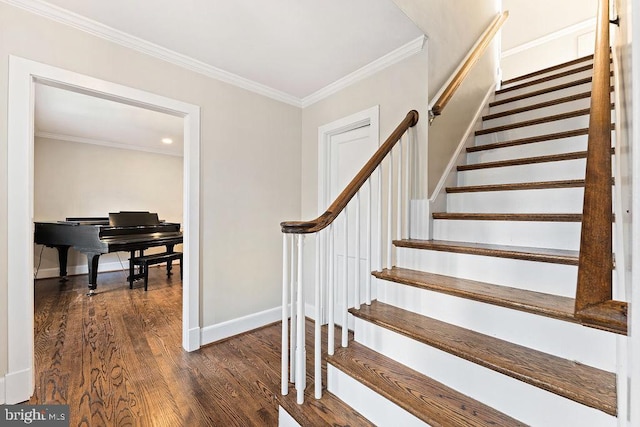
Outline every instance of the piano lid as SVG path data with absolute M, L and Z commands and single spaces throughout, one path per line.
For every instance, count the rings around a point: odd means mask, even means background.
M 147 211 L 122 211 L 118 213 L 109 213 L 109 225 L 115 227 L 145 226 L 152 226 L 161 224 L 158 218 L 158 213 L 151 213 Z

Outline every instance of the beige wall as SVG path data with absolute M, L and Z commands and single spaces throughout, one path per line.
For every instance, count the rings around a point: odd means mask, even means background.
M 457 0 L 393 0 L 416 25 L 426 34 L 429 40 L 429 100 L 433 97 L 451 75 L 473 45 L 499 11 L 499 1 Z
M 12 54 L 65 69 L 201 106 L 201 270 L 202 326 L 210 325 L 280 306 L 281 238 L 278 225 L 283 219 L 300 217 L 300 134 L 301 112 L 299 108 L 284 104 L 209 78 L 2 3 L 0 3 L 0 99 L 7 100 L 8 56 Z M 7 277 L 3 272 L 0 279 L 0 327 L 0 372 L 6 372 L 7 306 Z M 7 134 L 1 131 L 0 139 L 0 181 L 0 206 L 7 206 Z M 4 208 L 0 213 L 0 272 L 7 271 L 7 212 Z M 0 103 L 0 129 L 7 129 L 7 101 Z
M 58 140 L 36 138 L 34 150 L 34 221 L 55 221 L 69 217 L 106 216 L 110 212 L 125 210 L 145 210 L 158 213 L 160 218 L 170 222 L 182 223 L 183 158 L 181 157 Z M 39 269 L 39 278 L 58 274 L 57 250 L 36 245 L 34 256 Z M 77 265 L 86 270 L 86 257 L 71 249 L 68 264 L 71 274 Z M 120 264 L 116 254 L 106 254 L 100 257 L 100 265 L 104 267 L 108 263 Z M 129 254 L 123 254 L 119 258 L 125 262 Z M 38 261 L 42 249 L 42 261 Z

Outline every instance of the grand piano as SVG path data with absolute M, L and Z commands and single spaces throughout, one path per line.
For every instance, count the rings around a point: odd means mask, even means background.
M 87 256 L 89 283 L 88 295 L 94 295 L 97 287 L 97 273 L 100 254 L 123 251 L 129 251 L 132 259 L 138 256 L 142 256 L 145 249 L 152 247 L 165 246 L 168 252 L 172 252 L 175 245 L 182 243 L 183 237 L 179 223 L 168 223 L 159 220 L 157 213 L 134 211 L 122 211 L 117 213 L 109 213 L 108 218 L 68 218 L 64 221 L 50 222 L 35 222 L 34 243 L 56 248 L 58 252 L 60 275 L 62 279 L 66 279 L 68 250 L 71 247 Z M 130 262 L 129 281 L 135 278 L 133 263 Z

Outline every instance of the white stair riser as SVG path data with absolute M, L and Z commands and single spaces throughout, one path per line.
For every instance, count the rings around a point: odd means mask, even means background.
M 582 213 L 584 188 L 579 186 L 574 188 L 561 188 L 503 191 L 490 191 L 459 193 L 447 193 L 447 212 L 474 213 Z
M 593 66 L 593 60 L 584 61 L 579 63 L 566 66 L 562 68 L 550 71 L 525 79 L 519 80 L 510 84 L 502 85 L 502 88 L 507 88 L 542 78 L 555 75 L 569 70 L 573 70 L 588 65 Z
M 568 112 L 588 108 L 590 107 L 590 98 L 585 98 L 553 105 L 547 107 L 539 108 L 492 119 L 483 121 L 482 129 L 483 129 L 516 123 Z
M 571 118 L 521 127 L 475 136 L 475 145 L 483 145 L 493 143 L 515 140 L 566 131 L 579 129 L 588 128 L 589 124 L 589 115 L 585 114 L 580 116 Z
M 519 145 L 472 152 L 467 154 L 467 163 L 471 164 L 507 160 L 523 158 L 566 153 L 570 152 L 587 151 L 587 134 L 573 137 L 559 139 Z M 612 132 L 612 139 L 614 135 Z
M 484 282 L 545 293 L 575 298 L 577 274 L 577 266 L 477 255 L 407 248 L 397 248 L 397 266 L 405 268 Z
M 437 240 L 444 240 L 516 246 L 533 247 L 556 249 L 579 250 L 581 224 L 576 222 L 541 222 L 519 221 L 486 221 L 464 220 L 434 220 L 433 238 Z
M 397 405 L 346 374 L 342 371 L 329 363 L 327 365 L 327 390 L 335 395 L 374 424 L 380 426 L 399 426 L 422 427 L 428 425 L 416 417 Z
M 569 160 L 537 163 L 478 169 L 463 171 L 458 172 L 458 186 L 464 186 L 493 184 L 512 183 L 535 182 L 563 180 L 584 179 L 586 168 L 586 158 Z
M 379 301 L 413 312 L 514 343 L 611 372 L 616 371 L 616 338 L 615 334 L 556 319 L 470 300 L 428 290 L 381 280 Z
M 303 427 L 281 406 L 279 406 L 278 425 L 280 427 Z
M 358 319 L 356 322 L 355 337 L 357 341 L 422 373 L 460 392 L 530 425 L 552 427 L 581 426 L 614 427 L 617 423 L 616 418 L 596 410 L 473 363 L 372 324 Z
M 519 88 L 496 94 L 495 100 L 499 100 L 516 96 L 552 87 L 575 81 L 590 77 L 592 76 L 593 72 L 592 70 L 587 70 L 561 77 L 560 77 Z
M 555 100 L 559 98 L 590 91 L 592 84 L 590 82 L 571 87 L 521 99 L 503 103 L 490 108 L 488 114 L 492 114 L 524 107 L 543 102 Z

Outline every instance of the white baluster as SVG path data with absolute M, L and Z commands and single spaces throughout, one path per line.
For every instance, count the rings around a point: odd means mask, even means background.
M 355 273 L 354 296 L 354 306 L 356 309 L 360 309 L 360 242 L 360 190 L 356 194 L 356 207 L 355 234 Z
M 329 246 L 328 273 L 329 282 L 327 300 L 328 322 L 328 354 L 333 355 L 335 351 L 335 321 L 334 316 L 335 304 L 335 286 L 336 282 L 335 261 L 334 237 L 333 228 L 333 223 L 329 225 L 328 238 L 329 239 L 328 246 Z
M 377 190 L 378 194 L 378 207 L 377 230 L 378 242 L 379 246 L 378 249 L 377 270 L 381 271 L 383 267 L 383 255 L 382 251 L 384 247 L 383 243 L 382 224 L 383 219 L 382 218 L 382 167 L 381 165 L 377 167 L 378 183 Z
M 403 215 L 402 211 L 403 203 L 403 180 L 404 176 L 403 145 L 404 139 L 401 137 L 398 143 L 398 149 L 399 155 L 398 162 L 397 185 L 397 197 L 396 201 L 397 205 L 396 232 L 396 237 L 401 240 L 402 237 L 402 223 Z
M 283 233 L 283 249 L 282 292 L 282 334 L 281 347 L 282 345 L 281 367 L 282 371 L 281 376 L 281 391 L 282 395 L 288 395 L 288 365 L 289 361 L 288 346 L 288 303 L 289 271 L 288 234 Z
M 344 220 L 343 247 L 344 258 L 343 259 L 343 304 L 344 304 L 342 312 L 342 328 L 341 343 L 342 347 L 348 347 L 348 327 L 347 323 L 348 319 L 348 251 L 348 206 L 343 210 Z
M 366 257 L 367 260 L 366 265 L 366 278 L 365 301 L 367 305 L 371 305 L 371 286 L 372 258 L 372 234 L 372 193 L 371 189 L 372 183 L 372 179 L 370 176 L 367 182 L 368 194 L 367 221 L 367 225 L 366 240 L 367 238 Z
M 303 275 L 303 247 L 304 235 L 300 234 L 298 237 L 298 244 L 297 283 L 298 290 L 297 295 L 297 319 L 298 323 L 297 328 L 296 367 L 296 379 L 297 403 L 301 405 L 304 401 L 304 391 L 306 387 L 306 368 L 305 317 Z
M 316 313 L 314 327 L 315 325 L 314 348 L 314 394 L 316 399 L 320 399 L 322 396 L 321 349 L 321 306 L 320 302 L 321 296 L 320 289 L 321 285 L 320 278 L 320 256 L 321 246 L 320 242 L 321 234 L 319 231 L 316 236 L 315 250 L 316 254 L 315 279 L 315 309 Z
M 410 231 L 411 219 L 410 217 L 411 205 L 410 201 L 412 196 L 411 192 L 413 179 L 412 178 L 413 169 L 412 164 L 412 152 L 413 154 L 412 146 L 413 144 L 412 131 L 411 129 L 405 134 L 407 137 L 406 162 L 405 173 L 405 193 L 404 197 L 405 205 L 405 209 L 403 221 L 404 225 L 404 234 L 398 238 L 410 238 L 411 234 Z
M 388 170 L 388 187 L 387 214 L 387 262 L 386 267 L 390 269 L 392 266 L 392 252 L 393 230 L 393 224 L 392 220 L 393 214 L 393 151 L 390 151 L 389 155 Z
M 295 384 L 295 379 L 296 359 L 295 354 L 297 334 L 297 293 L 296 280 L 297 276 L 296 263 L 297 258 L 296 235 L 292 235 L 290 239 L 290 296 L 291 306 L 290 323 L 291 327 L 290 336 L 290 382 Z

